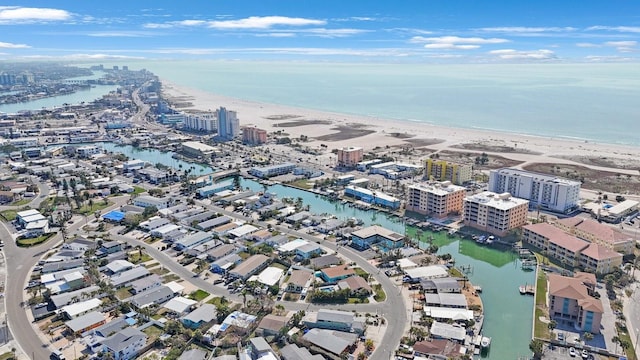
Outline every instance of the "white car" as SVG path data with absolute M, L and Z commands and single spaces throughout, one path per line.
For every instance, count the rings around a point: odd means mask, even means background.
M 569 354 L 571 357 L 575 357 L 576 355 L 576 351 L 574 347 L 570 347 L 569 350 Z

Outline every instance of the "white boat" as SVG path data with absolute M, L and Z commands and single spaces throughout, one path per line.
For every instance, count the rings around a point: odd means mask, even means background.
M 483 336 L 480 343 L 481 347 L 485 349 L 489 347 L 491 343 L 491 338 L 489 337 Z

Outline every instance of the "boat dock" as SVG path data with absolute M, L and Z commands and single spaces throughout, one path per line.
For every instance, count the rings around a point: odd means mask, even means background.
M 525 284 L 527 285 L 522 285 L 519 287 L 519 291 L 521 295 L 534 295 L 535 293 L 535 286 L 533 285 Z

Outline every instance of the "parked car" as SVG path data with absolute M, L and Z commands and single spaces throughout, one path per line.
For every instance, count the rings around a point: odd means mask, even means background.
M 574 347 L 570 347 L 569 350 L 569 354 L 571 357 L 575 357 L 576 355 L 576 351 Z
M 587 359 L 589 358 L 589 354 L 587 350 L 585 349 L 583 349 L 581 353 L 581 357 L 586 360 Z

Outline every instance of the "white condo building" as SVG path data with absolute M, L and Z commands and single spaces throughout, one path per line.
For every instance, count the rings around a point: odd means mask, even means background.
M 183 123 L 183 129 L 191 130 L 201 132 L 205 132 L 209 133 L 214 132 L 218 129 L 218 120 L 215 112 L 209 113 L 186 114 Z
M 508 168 L 491 170 L 490 175 L 488 190 L 497 193 L 503 193 L 507 192 L 516 197 L 529 200 L 531 208 L 535 208 L 540 207 L 540 209 L 561 213 L 568 213 L 577 208 L 578 206 L 581 184 L 580 182 L 549 175 Z

